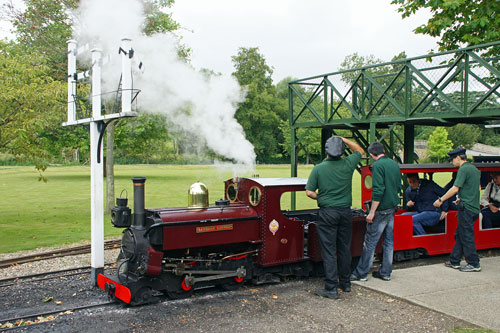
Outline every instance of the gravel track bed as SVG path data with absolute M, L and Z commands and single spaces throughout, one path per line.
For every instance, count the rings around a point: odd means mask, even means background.
M 313 293 L 315 289 L 322 287 L 322 278 L 311 278 L 261 286 L 243 286 L 240 290 L 231 292 L 220 292 L 213 288 L 194 292 L 193 297 L 184 300 L 168 301 L 128 309 L 118 304 L 63 314 L 62 309 L 74 306 L 104 302 L 108 299 L 101 291 L 91 286 L 89 275 L 62 279 L 58 283 L 45 281 L 0 289 L 0 295 L 4 301 L 0 306 L 0 319 L 37 312 L 61 309 L 61 313 L 55 316 L 52 320 L 30 327 L 20 328 L 20 331 L 39 332 L 229 332 L 239 331 L 254 332 L 304 332 L 308 331 L 321 332 L 359 332 L 364 331 L 387 332 L 447 332 L 456 327 L 470 328 L 475 326 L 460 320 L 368 290 L 355 284 L 351 293 L 341 293 L 341 300 L 334 300 L 316 297 Z M 48 297 L 52 297 L 51 301 L 43 302 Z
M 1 319 L 40 312 L 58 310 L 62 311 L 45 322 L 20 328 L 16 331 L 43 332 L 150 332 L 154 331 L 195 332 L 232 332 L 236 331 L 257 332 L 359 332 L 364 331 L 387 332 L 449 332 L 457 327 L 474 329 L 474 325 L 446 315 L 355 285 L 350 293 L 341 293 L 341 300 L 334 300 L 316 297 L 314 291 L 323 286 L 323 278 L 292 279 L 287 282 L 257 286 L 245 285 L 239 290 L 231 292 L 222 292 L 212 288 L 196 291 L 190 299 L 172 301 L 164 300 L 158 303 L 132 308 L 118 304 L 73 312 L 63 313 L 66 308 L 105 302 L 107 298 L 104 292 L 92 285 L 89 273 L 56 279 L 18 284 L 0 289 L 0 325 L 6 324 Z M 44 272 L 90 265 L 90 254 L 85 254 L 25 264 L 0 270 L 0 278 Z M 119 249 L 105 251 L 105 262 L 115 262 Z M 8 254 L 9 258 L 38 252 L 29 251 L 21 253 Z M 44 248 L 35 250 L 42 253 L 56 248 Z M 499 254 L 495 251 L 482 254 L 485 256 Z M 439 261 L 443 259 L 432 257 L 430 261 Z M 111 275 L 114 269 L 109 269 L 105 272 Z M 419 259 L 417 265 L 423 264 Z
M 22 264 L 0 269 L 0 279 L 47 272 L 85 266 L 89 266 L 91 261 L 91 257 L 90 253 L 78 255 L 54 258 Z M 16 252 L 14 253 L 0 254 L 0 260 L 8 259 L 41 253 L 88 244 L 89 243 L 78 243 L 65 246 L 61 246 L 46 248 L 41 248 L 33 250 Z M 104 250 L 104 263 L 114 263 L 119 253 L 119 249 Z

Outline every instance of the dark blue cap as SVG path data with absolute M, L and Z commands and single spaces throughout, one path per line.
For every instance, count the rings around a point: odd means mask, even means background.
M 449 155 L 449 160 L 451 160 L 457 156 L 460 155 L 465 155 L 466 153 L 466 149 L 461 147 L 460 147 L 448 152 L 447 154 Z

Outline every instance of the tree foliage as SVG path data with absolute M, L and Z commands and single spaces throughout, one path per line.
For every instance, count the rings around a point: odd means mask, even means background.
M 267 65 L 265 57 L 259 52 L 259 48 L 256 47 L 252 48 L 239 48 L 237 55 L 231 57 L 234 65 L 235 71 L 233 74 L 237 79 L 241 86 L 247 86 L 254 84 L 257 93 L 259 93 L 272 88 L 272 77 L 273 69 Z
M 158 114 L 140 114 L 136 119 L 132 119 L 122 122 L 122 126 L 118 126 L 115 131 L 116 150 L 120 158 L 127 157 L 129 161 L 143 161 L 149 163 L 156 158 L 158 158 L 157 154 L 164 152 L 164 145 L 169 137 L 165 127 L 166 121 L 165 116 Z
M 364 56 L 360 55 L 356 52 L 345 57 L 340 66 L 339 70 L 344 71 L 348 71 L 342 74 L 342 81 L 348 84 L 353 84 L 361 72 L 362 71 L 351 71 L 351 70 L 367 66 L 383 63 L 381 59 L 376 58 L 374 55 Z M 371 75 L 383 74 L 387 71 L 380 67 L 375 67 L 377 68 L 367 70 Z
M 67 41 L 72 35 L 73 10 L 78 6 L 80 0 L 21 0 L 24 6 L 20 6 L 18 2 L 8 2 L 2 6 L 2 16 L 10 20 L 14 27 L 15 40 L 10 43 L 2 43 L 0 47 L 0 75 L 4 88 L 0 94 L 2 102 L 0 114 L 0 151 L 39 162 L 48 159 L 53 162 L 63 161 L 70 152 L 78 151 L 83 162 L 88 161 L 89 140 L 86 126 L 61 127 L 66 115 L 66 78 L 67 66 L 66 61 Z M 145 34 L 149 35 L 178 29 L 180 25 L 162 10 L 174 4 L 174 0 L 141 0 L 144 5 L 146 19 L 143 28 Z M 139 121 L 139 125 L 123 129 L 131 137 L 135 137 L 138 147 L 143 150 L 144 160 L 148 160 L 148 149 L 152 149 L 151 141 L 167 134 L 166 128 L 148 128 L 148 135 L 144 135 L 144 122 Z M 124 142 L 119 146 L 131 148 L 130 155 L 137 156 L 137 151 L 128 144 L 127 138 L 123 137 Z M 85 100 L 90 92 L 86 84 L 79 92 Z M 181 45 L 179 52 L 182 56 L 187 57 L 190 49 Z
M 452 142 L 448 138 L 448 133 L 445 128 L 441 127 L 436 127 L 430 136 L 427 144 L 429 148 L 427 151 L 432 160 L 439 162 L 447 157 L 447 152 L 452 149 Z
M 398 10 L 404 18 L 411 16 L 421 9 L 427 9 L 431 11 L 432 16 L 426 23 L 421 25 L 415 29 L 416 33 L 427 35 L 440 38 L 438 42 L 440 52 L 441 51 L 457 49 L 461 47 L 475 45 L 492 42 L 500 40 L 500 2 L 496 0 L 392 0 L 391 3 L 399 6 Z M 488 50 L 489 55 L 498 55 L 499 47 Z
M 36 53 L 41 55 L 45 58 L 50 70 L 49 74 L 56 79 L 61 79 L 65 78 L 66 72 L 66 56 L 67 46 L 66 41 L 70 39 L 72 34 L 70 10 L 76 8 L 79 0 L 24 0 L 25 7 L 24 11 L 18 8 L 11 3 L 7 3 L 3 8 L 4 13 L 10 18 L 13 25 L 18 47 L 25 53 Z
M 15 47 L 8 43 L 0 42 L 0 84 L 2 88 L 0 92 L 0 143 L 0 149 L 23 158 L 32 159 L 36 156 L 46 158 L 47 154 L 41 133 L 47 129 L 60 126 L 63 118 L 66 95 L 66 84 L 53 79 L 50 75 L 50 68 L 43 57 L 39 55 L 19 53 Z
M 448 137 L 452 142 L 453 148 L 464 147 L 468 149 L 472 147 L 476 143 L 477 143 L 481 133 L 481 129 L 477 125 L 465 124 L 460 123 L 452 127 L 447 128 Z
M 272 68 L 267 64 L 264 56 L 260 53 L 258 48 L 239 48 L 237 55 L 232 57 L 232 59 L 235 69 L 233 73 L 241 86 L 245 88 L 247 93 L 245 100 L 239 107 L 235 116 L 237 120 L 243 127 L 247 138 L 254 146 L 258 159 L 268 158 L 280 152 L 281 146 L 283 139 L 282 134 L 279 128 L 280 122 L 286 119 L 287 115 L 288 106 L 277 98 L 276 90 L 272 83 Z

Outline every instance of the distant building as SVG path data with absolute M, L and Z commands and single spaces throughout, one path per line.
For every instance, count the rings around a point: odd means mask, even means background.
M 500 154 L 500 147 L 491 146 L 479 143 L 477 143 L 472 146 L 472 148 L 467 150 L 467 155 L 476 156 L 499 156 Z
M 479 143 L 475 143 L 470 149 L 467 149 L 467 155 L 471 157 L 476 156 L 500 156 L 500 147 L 492 146 Z M 424 159 L 428 156 L 427 153 L 428 148 L 426 140 L 414 140 L 414 151 L 418 156 L 420 160 Z

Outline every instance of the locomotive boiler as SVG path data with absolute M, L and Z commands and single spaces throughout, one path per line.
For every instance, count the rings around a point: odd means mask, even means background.
M 111 296 L 127 304 L 135 305 L 151 301 L 154 297 L 153 291 L 159 291 L 174 299 L 189 297 L 195 287 L 218 286 L 226 290 L 237 289 L 246 279 L 256 284 L 279 281 L 280 277 L 289 275 L 308 276 L 317 268 L 321 270 L 318 239 L 314 228 L 307 228 L 316 218 L 316 210 L 291 212 L 285 212 L 280 210 L 280 198 L 283 193 L 291 191 L 304 191 L 307 179 L 297 178 L 236 178 L 225 181 L 225 199 L 216 201 L 213 205 L 208 205 L 208 191 L 202 183 L 194 183 L 189 190 L 189 206 L 184 208 L 144 209 L 145 177 L 132 178 L 134 187 L 134 211 L 132 215 L 125 199 L 117 199 L 117 205 L 112 212 L 112 223 L 117 227 L 124 228 L 121 249 L 117 264 L 117 273 L 114 277 L 98 275 L 98 286 Z

